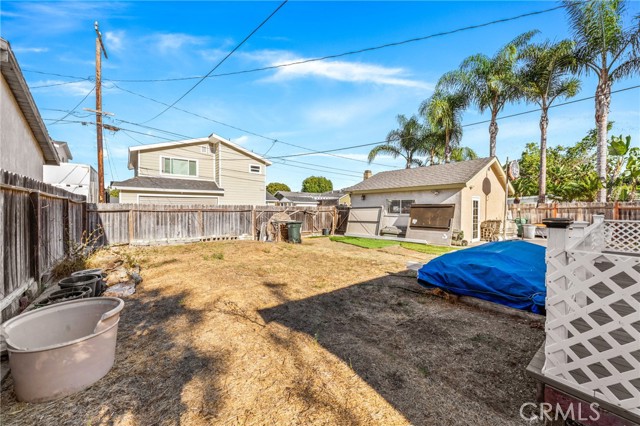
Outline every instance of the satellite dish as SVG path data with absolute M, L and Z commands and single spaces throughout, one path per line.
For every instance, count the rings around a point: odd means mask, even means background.
M 520 174 L 519 165 L 517 160 L 514 160 L 509 163 L 508 170 L 509 177 L 511 180 L 515 180 L 519 178 Z
M 485 177 L 482 184 L 482 188 L 483 192 L 485 195 L 489 195 L 491 192 L 491 182 L 489 178 L 487 177 Z

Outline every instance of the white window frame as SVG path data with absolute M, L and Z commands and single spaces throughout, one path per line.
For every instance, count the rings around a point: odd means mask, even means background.
M 262 174 L 262 165 L 256 164 L 249 164 L 249 173 L 256 174 Z M 257 167 L 260 169 L 257 172 L 252 170 L 253 167 Z
M 481 197 L 479 196 L 472 196 L 471 199 L 471 228 L 472 232 L 470 236 L 470 240 L 473 242 L 476 242 L 481 240 L 481 230 L 480 225 L 482 220 L 481 215 Z M 474 233 L 473 224 L 473 207 L 474 201 L 478 201 L 478 212 L 477 233 L 478 237 L 477 238 L 473 238 L 473 231 Z
M 199 177 L 199 161 L 196 159 L 180 157 L 170 156 L 162 156 L 161 154 L 159 162 L 159 171 L 160 175 L 169 176 L 185 177 L 192 178 Z M 164 159 L 176 160 L 193 161 L 196 163 L 196 174 L 194 175 L 187 174 L 167 173 L 163 172 Z
M 415 204 L 417 200 L 413 199 L 388 199 L 387 202 L 386 211 L 386 215 L 391 216 L 408 216 L 411 214 L 407 213 L 401 213 L 402 211 L 402 202 L 405 201 L 411 201 L 411 204 Z M 393 201 L 397 201 L 400 203 L 399 206 L 399 211 L 398 213 L 390 212 L 391 205 Z

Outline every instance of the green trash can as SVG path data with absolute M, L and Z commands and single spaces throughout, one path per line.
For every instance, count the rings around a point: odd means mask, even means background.
M 518 237 L 522 237 L 523 235 L 523 225 L 527 223 L 527 219 L 525 218 L 515 218 L 515 222 L 517 226 L 517 235 Z
M 288 242 L 293 243 L 301 243 L 301 228 L 302 222 L 293 221 L 287 223 Z

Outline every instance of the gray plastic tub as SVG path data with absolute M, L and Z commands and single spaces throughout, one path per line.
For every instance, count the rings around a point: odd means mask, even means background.
M 26 312 L 2 324 L 2 332 L 5 337 L 9 353 L 9 362 L 17 400 L 27 402 L 43 402 L 72 394 L 88 387 L 108 373 L 114 363 L 119 315 L 125 304 L 120 298 L 104 298 L 100 297 L 65 302 Z

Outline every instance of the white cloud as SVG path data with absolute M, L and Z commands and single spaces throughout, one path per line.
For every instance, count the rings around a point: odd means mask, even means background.
M 337 81 L 357 83 L 367 83 L 415 88 L 431 92 L 434 88 L 434 84 L 408 78 L 408 73 L 405 69 L 398 67 L 386 67 L 378 65 L 359 62 L 335 61 L 324 60 L 288 66 L 276 69 L 275 74 L 264 80 L 271 81 L 284 81 L 298 78 L 311 77 L 319 77 Z M 294 62 L 303 61 L 307 58 L 300 57 L 290 52 L 282 51 L 271 51 L 267 50 L 244 55 L 267 65 L 274 66 Z
M 246 135 L 242 135 L 244 136 L 241 136 L 232 140 L 233 143 L 240 145 L 246 144 L 250 139 L 250 137 Z
M 112 51 L 117 52 L 122 50 L 124 45 L 125 35 L 125 31 L 121 30 L 116 31 L 106 31 L 104 34 L 105 49 L 106 47 L 107 52 Z
M 17 53 L 41 53 L 48 52 L 50 48 L 42 47 L 12 47 L 12 50 Z
M 157 48 L 163 53 L 168 53 L 180 49 L 184 46 L 191 45 L 201 45 L 206 44 L 207 38 L 194 36 L 182 33 L 161 33 L 153 36 Z

